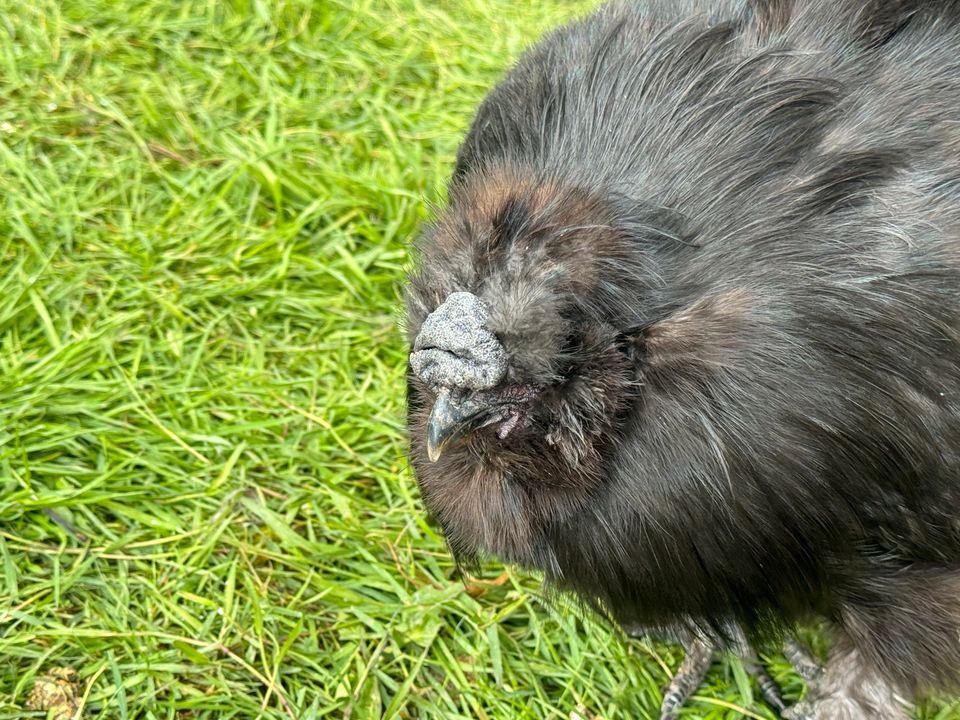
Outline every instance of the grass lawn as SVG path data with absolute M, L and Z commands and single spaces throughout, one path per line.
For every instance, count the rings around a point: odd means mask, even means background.
M 441 538 L 426 520 L 404 454 L 402 370 L 405 350 L 397 319 L 408 243 L 441 189 L 472 108 L 515 56 L 541 33 L 593 3 L 564 0 L 174 0 L 0 0 L 0 718 L 42 717 L 36 690 L 59 679 L 69 697 L 50 717 L 67 718 L 78 704 L 83 718 L 237 718 L 618 719 L 654 717 L 661 689 L 680 656 L 673 648 L 630 641 L 575 609 L 544 598 L 537 579 L 490 563 L 480 579 L 458 580 Z M 723 660 L 684 718 L 769 718 L 738 662 Z M 772 668 L 794 698 L 801 688 L 780 660 Z M 960 718 L 947 708 L 924 717 Z

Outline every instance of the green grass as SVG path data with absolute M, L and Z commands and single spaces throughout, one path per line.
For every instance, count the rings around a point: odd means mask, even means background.
M 402 369 L 405 351 L 397 320 L 408 244 L 440 190 L 473 107 L 514 57 L 547 29 L 584 10 L 591 2 L 488 0 L 248 0 L 66 0 L 0 1 L 0 718 L 45 717 L 24 708 L 36 681 L 63 667 L 75 670 L 85 718 L 482 718 L 648 718 L 679 655 L 675 649 L 630 641 L 568 607 L 544 600 L 537 579 L 491 564 L 479 580 L 458 580 L 441 538 L 426 520 L 404 454 Z M 737 662 L 723 660 L 685 718 L 768 718 Z M 801 688 L 779 661 L 773 667 L 794 698 Z

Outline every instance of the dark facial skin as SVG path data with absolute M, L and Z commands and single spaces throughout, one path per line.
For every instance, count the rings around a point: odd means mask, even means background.
M 886 688 L 955 687 L 960 681 L 960 219 L 960 7 L 954 2 L 779 1 L 679 3 L 617 4 L 559 31 L 526 55 L 482 103 L 458 155 L 445 209 L 419 240 L 406 298 L 411 346 L 452 293 L 469 293 L 484 310 L 472 326 L 477 348 L 447 337 L 448 370 L 428 377 L 412 366 L 407 375 L 411 456 L 425 503 L 461 562 L 491 555 L 532 568 L 624 625 L 718 631 L 732 622 L 761 639 L 812 617 L 827 617 L 842 637 L 846 667 L 854 656 Z M 449 369 L 482 356 L 495 366 L 480 387 Z

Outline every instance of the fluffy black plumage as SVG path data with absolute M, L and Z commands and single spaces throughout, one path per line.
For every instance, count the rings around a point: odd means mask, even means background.
M 411 455 L 423 497 L 459 559 L 488 554 L 544 571 L 550 583 L 573 592 L 622 624 L 657 629 L 687 625 L 716 632 L 735 622 L 757 635 L 820 615 L 835 623 L 843 658 L 876 681 L 908 693 L 960 684 L 960 2 L 944 0 L 649 0 L 613 4 L 554 33 L 527 54 L 482 104 L 458 155 L 446 209 L 420 239 L 407 297 L 411 343 L 425 320 L 454 291 L 472 292 L 487 306 L 486 327 L 500 340 L 509 362 L 500 395 L 480 399 L 505 411 L 486 417 L 475 410 L 435 463 L 427 458 L 426 439 L 438 387 L 408 372 Z M 815 717 L 875 717 L 866 700 L 846 715 L 814 706 Z

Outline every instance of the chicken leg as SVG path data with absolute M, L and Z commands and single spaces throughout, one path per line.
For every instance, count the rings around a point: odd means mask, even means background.
M 723 647 L 716 640 L 698 635 L 688 634 L 681 641 L 686 654 L 683 662 L 664 691 L 660 709 L 659 720 L 676 720 L 678 712 L 702 683 L 714 656 Z M 826 720 L 827 716 L 808 716 L 802 707 L 798 710 L 788 710 L 779 686 L 766 670 L 740 628 L 730 628 L 730 636 L 733 641 L 733 650 L 741 659 L 747 672 L 755 678 L 765 703 L 778 713 L 793 720 Z M 794 637 L 784 643 L 784 654 L 799 675 L 807 682 L 814 683 L 824 671 L 808 649 Z M 627 633 L 632 637 L 641 637 L 645 635 L 644 631 L 628 628 Z
M 676 720 L 676 714 L 686 702 L 690 696 L 702 683 L 714 655 L 716 645 L 698 638 L 684 644 L 686 655 L 683 662 L 664 692 L 660 709 L 660 720 Z
M 866 663 L 855 648 L 841 641 L 832 650 L 825 666 L 804 679 L 808 680 L 808 692 L 805 698 L 784 713 L 785 720 L 908 720 L 910 716 L 908 702 L 898 694 L 894 688 Z M 799 664 L 791 657 L 791 662 L 801 675 L 806 675 L 801 668 L 806 666 L 806 658 L 799 657 Z

